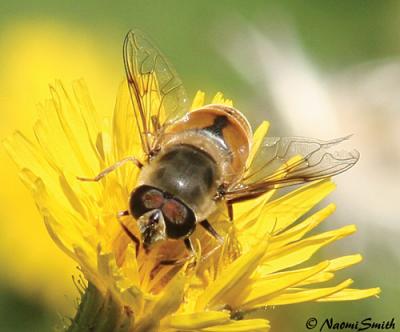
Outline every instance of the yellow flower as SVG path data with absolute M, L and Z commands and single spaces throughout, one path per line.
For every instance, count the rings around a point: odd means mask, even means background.
M 19 132 L 5 142 L 9 152 L 20 167 L 22 180 L 31 190 L 49 233 L 58 246 L 78 263 L 84 276 L 89 283 L 82 298 L 81 308 L 70 329 L 74 331 L 89 327 L 119 326 L 120 330 L 149 331 L 269 331 L 269 322 L 266 318 L 246 319 L 246 312 L 257 308 L 266 310 L 262 317 L 267 317 L 269 307 L 309 301 L 322 302 L 359 299 L 376 295 L 380 292 L 379 288 L 361 290 L 349 288 L 352 283 L 350 279 L 338 283 L 334 286 L 313 288 L 313 284 L 320 284 L 333 278 L 336 271 L 360 262 L 361 255 L 351 255 L 324 261 L 306 268 L 296 266 L 309 260 L 318 249 L 355 232 L 353 225 L 311 236 L 307 235 L 332 213 L 336 207 L 331 204 L 304 219 L 299 220 L 334 189 L 334 184 L 329 180 L 315 182 L 275 199 L 273 190 L 258 198 L 234 205 L 235 220 L 232 224 L 221 212 L 209 219 L 226 240 L 221 248 L 217 248 L 214 239 L 199 228 L 193 238 L 199 258 L 182 266 L 166 266 L 158 264 L 162 258 L 181 258 L 186 255 L 183 244 L 168 240 L 147 253 L 142 250 L 136 253 L 135 246 L 123 230 L 116 217 L 118 211 L 126 210 L 130 193 L 135 187 L 138 171 L 134 166 L 125 166 L 97 183 L 79 182 L 75 176 L 91 176 L 124 157 L 143 155 L 136 130 L 129 93 L 125 83 L 120 87 L 112 119 L 99 120 L 83 81 L 74 83 L 73 94 L 67 92 L 59 81 L 51 89 L 51 97 L 40 109 L 39 119 L 34 127 L 35 139 L 31 140 Z M 255 131 L 252 157 L 269 127 L 265 122 Z M 132 232 L 137 233 L 135 222 L 130 216 L 122 221 Z M 204 104 L 205 95 L 199 91 L 193 102 L 193 108 Z M 218 93 L 212 103 L 232 103 Z

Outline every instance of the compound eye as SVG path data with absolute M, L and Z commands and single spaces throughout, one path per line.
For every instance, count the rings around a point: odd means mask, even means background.
M 142 197 L 142 200 L 145 207 L 149 209 L 156 209 L 160 208 L 163 203 L 164 199 L 163 194 L 159 191 L 155 189 L 151 189 L 145 193 Z
M 162 207 L 162 211 L 164 219 L 166 226 L 166 230 L 168 237 L 176 239 L 189 236 L 194 230 L 196 221 L 194 213 L 191 209 L 181 202 L 175 199 L 168 199 Z
M 130 205 L 130 211 L 132 215 L 136 218 L 138 218 L 147 212 L 151 210 L 160 208 L 162 206 L 164 198 L 162 192 L 153 187 L 145 185 L 141 185 L 131 194 L 129 205 Z
M 166 202 L 162 208 L 163 215 L 171 221 L 172 223 L 177 224 L 183 224 L 187 216 L 187 209 L 184 205 L 177 201 L 173 199 L 171 199 Z

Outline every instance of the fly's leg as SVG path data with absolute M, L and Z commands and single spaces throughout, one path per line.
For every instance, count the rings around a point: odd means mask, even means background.
M 233 207 L 233 203 L 231 201 L 227 201 L 227 205 L 228 213 L 229 221 L 231 221 L 232 223 L 234 215 Z
M 185 246 L 186 248 L 189 252 L 191 256 L 194 256 L 195 255 L 195 251 L 192 243 L 190 239 L 191 238 L 186 238 L 184 241 Z
M 221 200 L 225 198 L 227 185 L 225 182 L 224 184 L 220 185 L 220 186 L 217 190 L 217 192 L 214 198 L 215 201 L 217 201 Z M 234 201 L 230 200 L 226 200 L 226 204 L 228 215 L 229 221 L 231 221 L 232 223 L 234 216 L 233 205 Z
M 83 181 L 89 181 L 96 182 L 100 180 L 107 175 L 128 162 L 131 162 L 135 164 L 139 169 L 143 167 L 143 164 L 137 159 L 133 157 L 127 157 L 117 162 L 116 163 L 100 172 L 98 175 L 93 178 L 77 177 L 78 180 Z
M 189 253 L 189 256 L 179 259 L 163 260 L 159 262 L 159 264 L 152 270 L 154 271 L 161 265 L 181 265 L 196 256 L 194 248 L 192 242 L 189 238 L 185 238 L 184 243 L 186 248 Z M 215 247 L 204 255 L 199 258 L 200 261 L 203 261 L 209 257 L 223 245 L 224 240 L 212 226 L 206 219 L 200 222 L 200 224 L 209 234 L 215 238 L 218 243 Z M 190 267 L 197 263 L 196 262 L 189 265 Z
M 159 265 L 181 265 L 196 256 L 194 248 L 190 238 L 185 238 L 184 241 L 185 246 L 188 252 L 189 252 L 189 256 L 180 259 L 162 260 L 159 263 Z
M 223 245 L 224 240 L 206 219 L 199 223 L 209 234 L 215 238 L 218 243 L 215 247 L 205 254 L 200 257 L 198 260 L 203 261 L 209 257 Z M 171 260 L 165 260 L 160 262 L 160 264 L 165 265 L 176 265 L 183 264 L 187 261 L 196 256 L 194 248 L 190 238 L 186 238 L 184 241 L 186 248 L 190 254 L 189 256 L 181 259 Z
M 208 221 L 207 219 L 204 220 L 199 223 L 211 236 L 213 236 L 221 245 L 224 241 L 224 240 L 212 226 Z
M 161 127 L 158 117 L 153 115 L 151 118 L 152 124 L 155 131 L 159 131 L 159 130 Z
M 190 252 L 189 256 L 182 258 L 178 259 L 162 260 L 156 264 L 150 273 L 150 278 L 153 279 L 157 272 L 161 267 L 162 266 L 176 266 L 185 264 L 188 261 L 194 257 L 195 257 L 195 253 L 192 242 L 191 242 L 190 238 L 186 238 L 185 237 L 184 242 L 186 249 Z M 188 269 L 189 268 L 193 267 L 196 263 L 197 262 L 193 262 L 188 265 Z
M 136 256 L 138 256 L 138 254 L 140 246 L 140 241 L 125 225 L 122 221 L 121 218 L 129 215 L 129 211 L 127 210 L 123 211 L 121 211 L 117 214 L 117 218 L 121 226 L 125 233 L 135 244 L 136 252 Z
M 198 223 L 212 236 L 213 236 L 218 243 L 215 247 L 208 252 L 203 255 L 200 259 L 203 261 L 209 257 L 222 247 L 224 243 L 224 238 L 218 234 L 218 233 L 208 221 L 207 219 L 206 219 Z

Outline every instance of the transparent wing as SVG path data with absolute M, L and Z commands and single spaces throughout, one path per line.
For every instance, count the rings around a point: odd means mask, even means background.
M 146 37 L 142 32 L 130 30 L 126 36 L 123 49 L 124 62 L 128 85 L 130 90 L 135 116 L 144 152 L 149 155 L 153 149 L 157 137 L 162 130 L 167 124 L 180 117 L 188 111 L 188 101 L 185 90 L 182 83 L 174 69 L 160 52 Z
M 349 138 L 349 136 L 346 137 L 325 141 L 310 138 L 296 137 L 265 137 L 253 160 L 241 181 L 228 189 L 225 196 L 229 200 L 243 199 L 247 198 L 256 197 L 273 188 L 294 185 L 330 177 L 345 171 L 353 166 L 359 159 L 359 152 L 355 150 L 352 151 L 336 150 L 331 149 L 338 144 Z

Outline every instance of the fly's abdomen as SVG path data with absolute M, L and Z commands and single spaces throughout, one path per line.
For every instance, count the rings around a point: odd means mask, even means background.
M 198 220 L 206 218 L 214 209 L 214 203 L 213 198 L 220 183 L 220 174 L 219 169 L 215 161 L 204 151 L 194 146 L 185 144 L 180 144 L 172 146 L 161 153 L 148 165 L 143 169 L 139 180 L 140 184 L 145 184 L 153 186 L 180 199 L 188 205 L 195 213 Z
M 185 115 L 182 119 L 167 127 L 166 133 L 161 142 L 161 146 L 172 146 L 178 143 L 183 143 L 193 145 L 206 152 L 216 161 L 222 177 L 221 180 L 227 183 L 234 183 L 241 178 L 248 158 L 251 144 L 252 133 L 251 128 L 245 117 L 237 110 L 232 107 L 224 105 L 207 105 L 199 109 L 192 111 Z

